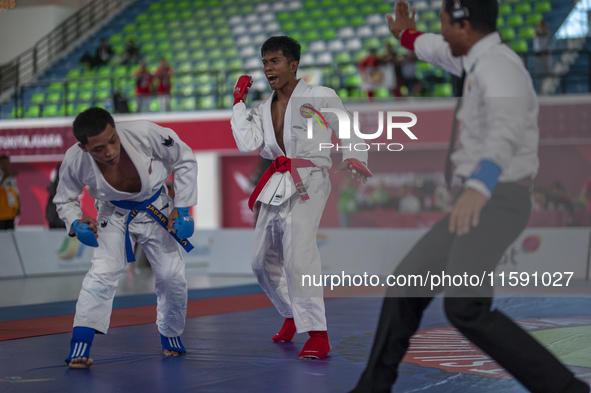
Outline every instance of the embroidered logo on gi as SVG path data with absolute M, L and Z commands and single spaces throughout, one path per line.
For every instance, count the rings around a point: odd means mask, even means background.
M 105 228 L 107 226 L 108 222 L 109 221 L 104 221 L 106 222 L 103 222 L 100 224 L 101 228 Z
M 174 140 L 169 136 L 167 140 L 166 138 L 162 144 L 163 145 L 166 147 L 170 147 L 174 145 Z
M 326 121 L 322 114 L 318 111 L 310 104 L 306 103 L 308 104 L 303 104 L 300 109 L 300 112 L 301 116 L 307 119 L 312 118 L 314 118 L 322 128 L 322 124 L 319 119 L 321 119 L 328 130 L 328 126 Z

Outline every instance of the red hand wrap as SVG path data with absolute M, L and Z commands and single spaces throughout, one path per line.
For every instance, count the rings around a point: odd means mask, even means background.
M 234 88 L 233 95 L 235 99 L 234 104 L 235 105 L 240 102 L 245 102 L 249 89 L 252 85 L 252 77 L 247 75 L 242 75 L 244 76 L 239 77 Z
M 400 37 L 400 42 L 402 46 L 409 50 L 414 51 L 414 43 L 417 38 L 424 33 L 411 29 L 407 29 L 402 32 L 402 33 Z
M 372 173 L 370 171 L 363 163 L 358 160 L 353 158 L 349 158 L 348 161 L 347 167 L 351 170 L 355 170 L 361 173 L 367 177 L 372 177 Z

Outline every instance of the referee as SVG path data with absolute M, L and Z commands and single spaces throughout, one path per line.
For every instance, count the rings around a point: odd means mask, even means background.
M 526 226 L 530 212 L 530 192 L 538 167 L 538 104 L 531 78 L 519 57 L 503 43 L 496 29 L 498 10 L 497 0 L 445 0 L 440 14 L 442 35 L 423 34 L 415 30 L 415 9 L 409 17 L 409 3 L 397 0 L 395 7 L 396 20 L 387 15 L 391 31 L 404 47 L 415 52 L 419 59 L 445 69 L 452 74 L 464 78 L 463 95 L 458 104 L 446 166 L 446 180 L 450 183 L 452 163 L 456 166 L 455 174 L 464 181 L 463 191 L 457 199 L 451 214 L 439 222 L 414 246 L 395 271 L 396 275 L 423 274 L 445 271 L 449 275 L 478 274 L 493 271 L 507 247 L 514 241 Z M 509 372 L 529 390 L 538 393 L 588 393 L 590 387 L 579 380 L 540 344 L 505 315 L 491 307 L 493 290 L 491 286 L 473 288 L 445 287 L 444 307 L 447 317 L 456 328 Z M 420 288 L 390 287 L 386 295 L 370 359 L 353 393 L 389 393 L 397 377 L 397 369 L 409 345 L 409 340 L 418 328 L 423 312 L 437 291 L 429 292 Z M 457 145 L 454 151 L 456 122 L 462 124 Z

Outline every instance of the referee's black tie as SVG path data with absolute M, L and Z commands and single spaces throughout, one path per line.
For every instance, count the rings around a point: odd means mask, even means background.
M 466 72 L 464 71 L 461 78 L 457 78 L 454 82 L 454 94 L 458 99 L 457 105 L 455 110 L 453 122 L 451 135 L 448 147 L 446 158 L 444 174 L 446 183 L 448 187 L 448 189 L 451 188 L 452 172 L 452 166 L 451 156 L 454 150 L 457 131 L 458 125 L 457 115 L 460 108 L 461 107 L 463 91 L 466 76 Z

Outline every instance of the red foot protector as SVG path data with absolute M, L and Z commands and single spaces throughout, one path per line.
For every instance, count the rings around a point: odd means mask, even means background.
M 326 358 L 331 349 L 327 333 L 327 331 L 311 331 L 307 333 L 309 333 L 310 337 L 305 344 L 302 350 L 298 356 L 315 359 L 322 359 Z
M 356 170 L 356 171 L 361 173 L 367 177 L 372 177 L 372 173 L 370 171 L 363 163 L 358 160 L 354 158 L 350 158 L 349 157 L 347 166 L 351 171 Z
M 282 342 L 291 341 L 295 335 L 296 331 L 295 323 L 293 318 L 286 318 L 282 327 L 280 330 L 272 339 L 275 342 Z

